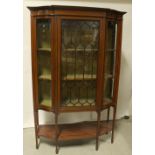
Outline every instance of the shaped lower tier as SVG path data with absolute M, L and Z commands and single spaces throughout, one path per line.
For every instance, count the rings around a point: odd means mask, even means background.
M 89 121 L 91 122 L 86 121 L 84 122 L 82 122 L 70 124 L 59 124 L 58 127 L 58 139 L 59 141 L 70 140 L 74 140 L 90 138 L 95 138 L 96 136 L 97 122 L 95 121 Z M 40 125 L 39 128 L 38 132 L 38 136 L 42 136 L 51 139 L 55 140 L 56 134 L 55 136 L 56 130 L 55 125 Z M 102 135 L 107 133 L 111 131 L 112 129 L 112 121 L 106 122 L 108 121 L 100 121 L 100 130 L 99 135 Z

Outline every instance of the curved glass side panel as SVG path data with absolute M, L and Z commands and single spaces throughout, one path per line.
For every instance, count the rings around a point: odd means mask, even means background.
M 51 38 L 51 31 L 50 29 L 51 25 L 51 21 L 50 19 L 46 19 L 42 18 L 44 19 L 37 19 L 37 32 L 36 36 L 37 40 L 37 53 L 38 71 L 38 86 L 39 102 L 40 106 L 50 107 L 52 106 L 51 91 L 52 78 L 51 69 L 51 46 L 50 42 Z
M 113 93 L 114 78 L 115 66 L 116 47 L 116 43 L 117 25 L 115 21 L 109 21 L 107 22 L 107 26 L 106 43 L 105 59 L 104 78 L 104 89 L 103 100 L 106 104 L 107 103 L 112 101 Z

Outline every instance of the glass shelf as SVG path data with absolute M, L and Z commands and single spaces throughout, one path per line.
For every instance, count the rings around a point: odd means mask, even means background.
M 64 52 L 73 52 L 71 51 L 75 52 L 73 51 L 79 52 L 83 52 L 83 51 L 87 52 L 96 51 L 97 53 L 98 49 L 89 49 L 85 48 L 84 50 L 84 48 L 80 49 L 74 48 L 67 48 L 69 49 L 64 49 Z
M 51 52 L 51 48 L 38 48 L 37 51 L 42 52 L 46 52 L 50 53 Z
M 66 80 L 71 81 L 76 80 L 74 81 L 78 80 L 76 81 L 81 80 L 96 80 L 96 75 L 91 76 L 93 75 L 87 75 L 85 74 L 84 79 L 82 74 L 80 75 L 75 75 L 77 76 L 72 75 L 68 75 L 63 77 L 62 80 Z M 42 74 L 44 75 L 39 75 L 39 79 L 44 80 L 51 80 L 52 79 L 50 74 Z M 112 78 L 111 75 L 106 75 L 105 78 Z
M 81 74 L 75 75 L 73 74 L 69 74 L 71 75 L 63 76 L 62 79 L 65 80 L 96 80 L 96 75 L 94 74 L 95 75 L 89 74 L 83 74 L 85 75 Z

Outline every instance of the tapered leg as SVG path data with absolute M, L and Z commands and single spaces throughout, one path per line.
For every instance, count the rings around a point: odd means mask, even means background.
M 34 118 L 35 132 L 36 145 L 36 149 L 40 148 L 39 147 L 38 140 L 38 134 L 39 120 L 38 116 L 39 117 L 38 115 L 38 111 L 35 111 L 34 114 Z
M 59 150 L 58 149 L 58 114 L 56 112 L 55 117 L 55 132 L 56 130 L 55 136 L 55 140 L 56 150 L 55 151 L 57 155 Z
M 107 124 L 109 121 L 110 110 L 110 106 L 107 110 Z M 105 133 L 108 134 L 108 132 Z
M 97 124 L 96 137 L 96 150 L 98 150 L 99 143 L 99 139 L 100 127 L 100 116 L 101 112 L 99 112 L 101 111 L 97 112 Z
M 111 143 L 113 143 L 114 139 L 114 133 L 115 123 L 116 111 L 116 107 L 114 105 L 113 110 L 113 117 L 112 128 L 112 132 Z

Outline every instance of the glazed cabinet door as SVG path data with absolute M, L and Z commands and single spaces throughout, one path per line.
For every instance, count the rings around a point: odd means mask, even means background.
M 99 42 L 99 36 L 100 20 L 96 18 L 87 18 L 79 17 L 75 18 L 71 17 L 59 17 L 59 39 L 60 47 L 58 51 L 58 58 L 60 63 L 59 86 L 59 101 L 60 105 L 59 105 L 61 109 L 73 109 L 77 110 L 81 108 L 81 110 L 89 109 L 94 108 L 96 103 L 97 83 L 97 72 L 98 64 Z
M 117 34 L 117 23 L 116 21 L 112 21 L 108 20 L 106 23 L 106 43 L 104 63 L 104 85 L 103 104 L 113 103 L 112 102 L 112 101 L 114 93 L 114 79 L 115 75 L 116 59 L 116 52 Z
M 33 81 L 35 86 L 36 96 L 37 100 L 36 106 L 37 104 L 38 109 L 42 109 L 51 111 L 53 107 L 54 90 L 53 79 L 54 73 L 53 69 L 54 63 L 53 45 L 52 43 L 53 37 L 52 32 L 53 34 L 53 25 L 52 23 L 53 21 L 51 17 L 38 17 L 34 19 L 35 21 L 35 29 L 32 30 L 35 38 L 35 50 L 31 51 L 33 52 L 33 56 L 32 63 L 33 63 L 35 68 L 34 67 L 35 73 L 32 75 L 35 76 L 35 81 Z

